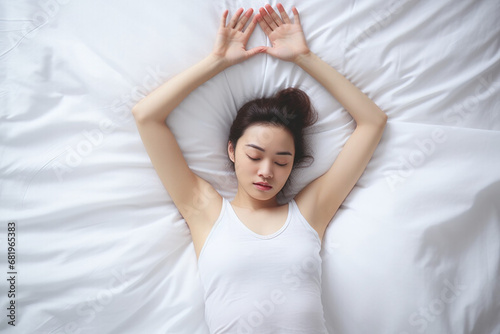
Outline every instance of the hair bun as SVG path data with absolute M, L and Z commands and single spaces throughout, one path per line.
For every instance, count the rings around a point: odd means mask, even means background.
M 293 87 L 280 90 L 275 96 L 282 108 L 282 113 L 284 117 L 283 122 L 291 122 L 290 126 L 304 128 L 313 125 L 317 119 L 317 115 L 312 106 L 308 95 L 303 91 L 297 88 L 291 88 Z

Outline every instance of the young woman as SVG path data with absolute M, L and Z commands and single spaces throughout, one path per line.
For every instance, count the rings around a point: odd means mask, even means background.
M 308 48 L 297 9 L 293 8 L 293 23 L 282 5 L 278 4 L 279 15 L 269 4 L 259 9 L 259 13 L 252 19 L 253 10 L 238 10 L 226 25 L 228 10 L 223 14 L 213 51 L 200 62 L 169 80 L 137 104 L 132 110 L 142 140 L 160 179 L 189 226 L 198 260 L 200 276 L 205 293 L 205 318 L 212 333 L 326 333 L 321 300 L 321 240 L 330 221 L 363 172 L 380 140 L 388 117 L 365 95 L 334 69 L 319 58 Z M 259 99 L 248 103 L 240 110 L 230 131 L 228 143 L 228 157 L 234 164 L 238 185 L 236 196 L 232 202 L 220 196 L 211 185 L 190 170 L 174 137 L 164 121 L 181 101 L 200 85 L 227 68 L 260 53 L 265 53 L 282 60 L 295 63 L 325 87 L 345 108 L 355 120 L 356 128 L 329 170 L 306 186 L 286 205 L 278 205 L 276 196 L 286 184 L 291 172 L 306 156 L 302 133 L 303 128 L 312 124 L 314 117 L 306 94 L 297 89 L 289 89 L 279 92 L 275 97 Z M 258 23 L 272 43 L 272 47 L 257 47 L 247 51 L 246 43 Z M 202 194 L 204 201 L 193 201 Z

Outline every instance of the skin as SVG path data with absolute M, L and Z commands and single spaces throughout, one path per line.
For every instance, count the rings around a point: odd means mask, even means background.
M 251 208 L 254 210 L 261 208 L 270 208 L 278 206 L 276 196 L 283 187 L 289 177 L 292 170 L 295 151 L 293 137 L 289 131 L 281 127 L 270 125 L 257 124 L 248 127 L 238 141 L 235 151 L 230 141 L 228 144 L 228 154 L 230 158 L 235 164 L 235 170 L 238 181 L 238 191 L 233 201 L 231 202 L 234 206 Z M 272 189 L 263 191 L 256 188 L 254 182 L 268 182 L 272 187 Z M 278 152 L 290 152 L 292 155 L 279 154 L 275 154 Z M 264 152 L 259 149 L 248 145 L 255 145 L 265 150 Z
M 213 50 L 208 56 L 190 68 L 170 79 L 138 103 L 132 110 L 143 143 L 155 169 L 169 194 L 190 228 L 197 257 L 199 256 L 206 239 L 221 211 L 223 199 L 210 184 L 191 171 L 185 160 L 174 136 L 165 122 L 169 114 L 196 88 L 214 76 L 228 68 L 260 53 L 265 53 L 280 60 L 292 62 L 311 76 L 337 99 L 356 122 L 356 127 L 329 170 L 306 186 L 294 198 L 302 215 L 316 231 L 321 241 L 328 225 L 340 206 L 364 171 L 382 136 L 387 120 L 386 114 L 371 100 L 341 74 L 314 54 L 307 45 L 297 9 L 292 7 L 293 21 L 287 14 L 282 5 L 278 3 L 277 12 L 268 4 L 252 18 L 253 10 L 238 9 L 227 23 L 228 11 L 223 12 Z M 234 149 L 228 143 L 228 154 L 234 159 L 238 185 L 237 194 L 232 204 L 240 220 L 256 233 L 269 234 L 279 229 L 286 219 L 286 206 L 277 206 L 276 195 L 290 174 L 287 170 L 290 166 L 282 170 L 272 163 L 277 159 L 275 151 L 291 150 L 291 143 L 284 130 L 273 127 L 259 126 L 252 129 L 248 128 Z M 271 43 L 272 47 L 260 46 L 247 50 L 246 45 L 257 24 L 264 31 Z M 251 153 L 244 143 L 261 144 L 265 151 L 258 161 L 247 160 L 245 155 Z M 252 183 L 266 180 L 274 186 L 273 191 L 266 193 L 256 192 Z

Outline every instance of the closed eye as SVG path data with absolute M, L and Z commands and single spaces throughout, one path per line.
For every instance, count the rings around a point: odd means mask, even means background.
M 257 161 L 261 159 L 259 158 L 254 158 L 248 155 L 247 156 L 248 158 L 253 161 Z M 280 164 L 282 163 L 275 162 L 275 164 L 281 167 L 283 167 L 287 165 L 289 163 Z

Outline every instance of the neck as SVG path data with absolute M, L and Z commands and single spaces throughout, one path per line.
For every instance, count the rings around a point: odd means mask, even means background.
M 250 196 L 243 190 L 238 187 L 237 193 L 234 200 L 230 203 L 238 207 L 245 208 L 254 211 L 261 209 L 277 207 L 278 205 L 277 200 L 275 196 L 267 200 L 262 200 L 256 199 Z

